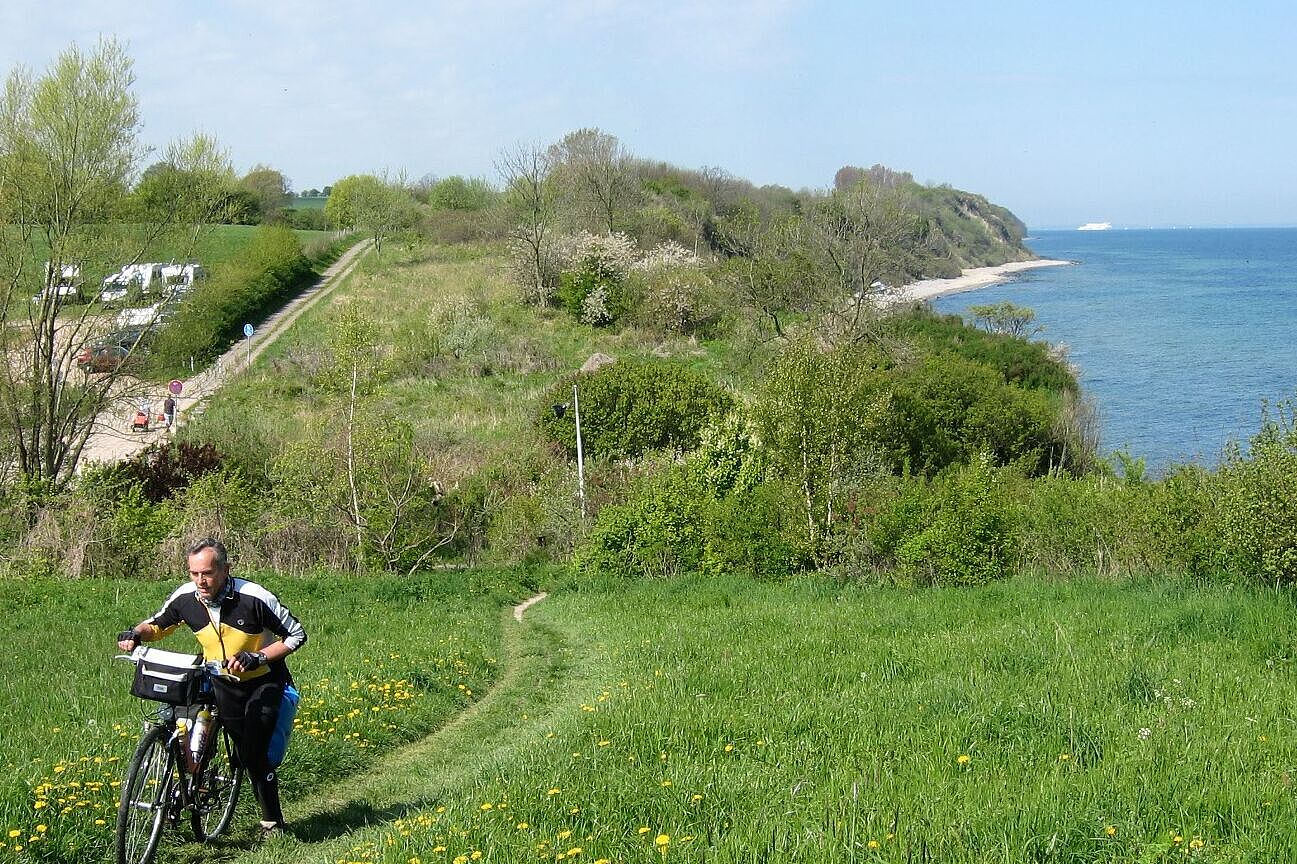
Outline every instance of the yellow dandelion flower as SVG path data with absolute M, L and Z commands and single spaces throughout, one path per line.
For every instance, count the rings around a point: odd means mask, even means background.
M 515 825 L 517 830 L 526 830 L 529 828 L 529 824 L 526 822 L 519 822 Z
M 60 764 L 53 767 L 53 773 L 61 773 L 65 771 L 65 766 Z
M 553 787 L 548 790 L 547 795 L 552 796 L 560 794 L 562 790 L 558 787 Z
M 957 763 L 960 765 L 968 765 L 971 761 L 971 756 L 967 754 L 962 754 L 957 757 Z
M 556 839 L 561 841 L 569 838 L 572 834 L 572 830 L 565 830 L 560 832 L 556 835 Z
M 102 826 L 106 825 L 106 821 L 103 819 L 96 819 L 93 823 L 97 826 Z
M 1175 844 L 1179 844 L 1183 841 L 1183 837 L 1178 834 L 1174 834 L 1171 841 Z
M 1058 759 L 1061 762 L 1065 762 L 1071 760 L 1071 753 L 1064 752 L 1059 754 Z
M 18 829 L 13 829 L 8 832 L 8 836 L 11 838 L 15 838 L 21 835 L 21 831 Z
M 1116 835 L 1117 831 L 1116 826 L 1112 825 L 1107 825 L 1104 830 L 1106 836 L 1111 837 Z
M 734 745 L 731 743 L 727 743 L 724 749 L 726 753 L 734 751 Z
M 580 847 L 574 847 L 567 850 L 566 854 L 569 858 L 579 856 L 584 850 Z
M 604 747 L 609 746 L 611 742 L 607 739 L 603 739 L 598 742 L 598 747 Z
M 872 850 L 880 848 L 880 843 L 876 840 L 872 839 L 868 841 L 867 847 Z
M 691 801 L 696 802 L 702 800 L 703 795 L 699 794 L 695 794 L 691 796 Z
M 447 848 L 443 845 L 437 845 L 432 850 L 434 854 L 440 854 L 446 852 Z
M 671 780 L 667 779 L 661 781 L 661 787 L 670 787 L 674 784 Z
M 1199 837 L 1195 837 L 1190 841 L 1189 846 L 1192 849 L 1201 849 L 1205 844 L 1203 840 Z
M 482 811 L 490 811 L 494 809 L 494 805 L 489 802 L 481 804 L 479 809 Z
M 578 815 L 582 810 L 578 807 L 572 807 L 569 811 L 570 815 Z
M 470 854 L 469 858 L 474 861 L 479 860 L 483 857 L 483 853 L 479 850 L 475 850 Z
M 422 864 L 421 859 L 416 856 L 408 859 L 407 864 Z
M 669 845 L 671 839 L 668 834 L 662 833 L 655 838 L 655 845 L 659 847 L 665 847 Z
M 47 826 L 44 824 L 38 824 L 35 830 L 39 833 L 45 833 L 47 830 Z
M 639 828 L 637 833 L 642 836 L 650 833 L 650 828 L 645 826 Z

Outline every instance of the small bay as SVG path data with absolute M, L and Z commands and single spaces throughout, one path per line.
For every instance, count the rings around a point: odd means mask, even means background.
M 965 314 L 969 306 L 1007 301 L 1032 308 L 1044 330 L 1034 338 L 1065 346 L 1086 394 L 1098 405 L 1103 453 L 1121 449 L 1157 468 L 1188 461 L 1214 465 L 1229 439 L 1245 440 L 1261 426 L 1262 404 L 1293 397 L 1297 389 L 1297 228 L 1036 231 L 1027 243 L 1040 257 L 1073 260 L 1077 265 L 1026 271 L 1012 281 L 932 301 L 938 312 Z

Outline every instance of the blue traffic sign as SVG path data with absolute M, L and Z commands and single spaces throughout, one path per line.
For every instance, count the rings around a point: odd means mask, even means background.
M 254 326 L 250 323 L 246 323 L 243 327 L 243 332 L 245 337 L 251 337 L 254 332 Z

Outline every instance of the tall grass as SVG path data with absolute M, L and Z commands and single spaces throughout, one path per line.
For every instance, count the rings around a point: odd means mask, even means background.
M 290 662 L 303 698 L 289 755 L 282 772 L 287 811 L 309 790 L 353 772 L 399 744 L 419 739 L 483 696 L 499 672 L 499 607 L 525 592 L 510 576 L 444 572 L 412 578 L 347 579 L 327 574 L 296 578 L 268 575 L 265 580 L 303 621 L 311 639 Z M 113 661 L 115 632 L 151 614 L 171 590 L 173 582 L 81 582 L 26 580 L 0 582 L 0 606 L 7 611 L 0 630 L 9 648 L 0 654 L 4 731 L 0 741 L 0 860 L 87 862 L 106 860 L 115 818 L 118 782 L 138 735 L 147 704 L 129 697 L 130 666 Z M 197 643 L 182 629 L 161 645 L 173 650 L 197 652 Z
M 560 632 L 572 667 L 561 686 L 548 685 L 509 715 L 512 751 L 458 737 L 459 761 L 423 777 L 425 805 L 402 809 L 394 821 L 322 845 L 267 848 L 255 860 L 434 861 L 868 861 L 1015 862 L 1290 861 L 1297 852 L 1291 773 L 1297 761 L 1291 657 L 1297 630 L 1289 595 L 1224 589 L 1187 593 L 1170 586 L 1012 582 L 975 589 L 913 592 L 844 589 L 822 581 L 782 587 L 741 581 L 687 581 L 584 590 L 551 599 L 533 610 L 534 627 Z

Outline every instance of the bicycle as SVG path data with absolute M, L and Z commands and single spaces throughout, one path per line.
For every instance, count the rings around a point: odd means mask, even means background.
M 145 720 L 142 735 L 128 766 L 122 784 L 116 830 L 116 864 L 151 864 L 165 828 L 177 826 L 187 810 L 196 841 L 211 841 L 229 828 L 237 806 L 244 770 L 237 760 L 231 738 L 217 722 L 211 682 L 213 678 L 234 679 L 215 662 L 203 663 L 202 658 L 138 645 L 129 655 L 116 655 L 135 664 L 136 672 L 131 694 L 160 703 L 151 717 Z M 209 712 L 205 730 L 195 728 L 203 711 Z

